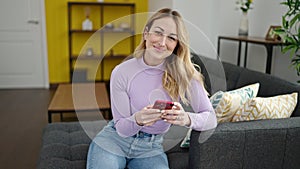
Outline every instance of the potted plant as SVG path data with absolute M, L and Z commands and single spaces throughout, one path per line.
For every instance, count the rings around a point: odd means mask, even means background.
M 285 44 L 284 45 L 281 52 L 285 53 L 288 51 L 290 51 L 291 62 L 292 66 L 296 69 L 297 75 L 300 76 L 300 55 L 299 51 L 300 45 L 300 0 L 285 0 L 287 1 L 280 3 L 283 5 L 287 6 L 288 8 L 287 12 L 282 16 L 282 27 L 274 30 L 275 34 L 279 35 Z M 298 83 L 300 83 L 300 80 L 298 80 Z
M 240 26 L 238 31 L 239 36 L 248 36 L 249 28 L 248 18 L 247 14 L 248 10 L 252 9 L 252 6 L 253 0 L 237 0 L 236 3 L 236 9 L 242 9 L 240 10 L 244 13 L 243 14 L 240 21 Z

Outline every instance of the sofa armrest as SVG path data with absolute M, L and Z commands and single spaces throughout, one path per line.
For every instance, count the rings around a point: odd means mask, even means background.
M 293 117 L 286 119 L 262 120 L 245 122 L 227 123 L 219 124 L 215 130 L 203 132 L 193 131 L 191 135 L 191 139 L 189 157 L 189 168 L 194 169 L 221 169 L 260 168 L 270 169 L 283 168 L 288 168 L 290 169 L 300 167 L 300 117 Z

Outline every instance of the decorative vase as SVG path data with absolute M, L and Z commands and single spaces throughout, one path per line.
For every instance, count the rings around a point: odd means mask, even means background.
M 247 12 L 243 12 L 243 14 L 241 18 L 240 23 L 238 34 L 240 36 L 248 36 L 249 27 L 249 23 L 248 19 Z
M 91 20 L 90 20 L 88 16 L 86 16 L 86 18 L 82 23 L 82 30 L 92 30 L 93 28 L 93 24 Z

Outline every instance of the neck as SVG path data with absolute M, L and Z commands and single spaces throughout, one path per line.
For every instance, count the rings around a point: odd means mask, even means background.
M 150 66 L 156 66 L 164 62 L 164 59 L 161 60 L 157 59 L 156 59 L 150 56 L 145 53 L 144 58 L 145 65 L 146 64 Z

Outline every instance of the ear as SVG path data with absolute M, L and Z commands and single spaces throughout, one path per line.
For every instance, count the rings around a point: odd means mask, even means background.
M 143 34 L 143 40 L 146 40 L 149 34 L 149 32 L 148 27 L 145 27 Z

